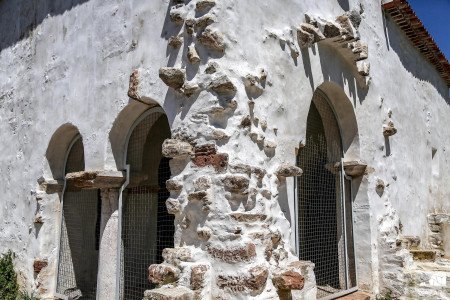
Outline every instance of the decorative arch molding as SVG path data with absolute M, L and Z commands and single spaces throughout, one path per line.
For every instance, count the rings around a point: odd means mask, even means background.
M 45 156 L 48 164 L 48 172 L 47 176 L 51 176 L 54 180 L 63 180 L 65 175 L 65 163 L 67 154 L 70 147 L 73 142 L 80 133 L 77 127 L 70 123 L 65 123 L 58 128 L 54 133 L 51 138 L 48 145 Z

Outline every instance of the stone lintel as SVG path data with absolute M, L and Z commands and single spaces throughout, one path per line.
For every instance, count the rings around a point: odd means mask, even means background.
M 66 174 L 66 180 L 67 186 L 72 188 L 87 189 L 110 188 L 120 188 L 125 181 L 126 177 L 125 172 L 121 171 L 116 171 L 96 170 L 94 171 L 83 171 L 70 173 Z
M 367 165 L 366 163 L 359 161 L 344 161 L 343 163 L 344 171 L 347 176 L 354 177 L 358 177 L 364 175 Z M 336 163 L 335 166 L 336 169 L 340 169 L 341 163 Z

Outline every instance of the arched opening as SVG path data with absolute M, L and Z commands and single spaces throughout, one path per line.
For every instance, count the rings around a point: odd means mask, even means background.
M 163 262 L 162 253 L 163 248 L 174 248 L 174 217 L 167 212 L 165 202 L 170 195 L 166 188 L 165 183 L 170 177 L 169 159 L 162 157 L 162 144 L 165 139 L 170 138 L 170 127 L 166 116 L 161 108 L 155 108 L 147 111 L 139 117 L 133 126 L 128 139 L 126 157 L 126 162 L 129 167 L 129 183 L 122 195 L 122 216 L 121 229 L 122 247 L 121 261 L 122 268 L 120 298 L 128 300 L 141 299 L 145 290 L 155 288 L 149 283 L 147 270 L 149 265 Z
M 347 147 L 341 133 L 341 127 L 339 123 L 332 103 L 324 92 L 319 89 L 314 93 L 307 119 L 306 140 L 305 146 L 299 151 L 297 158 L 297 165 L 303 169 L 303 175 L 297 179 L 297 215 L 299 259 L 311 261 L 315 264 L 315 273 L 319 299 L 331 299 L 356 287 L 356 277 L 352 227 L 351 184 L 344 173 L 342 160 Z
M 98 270 L 98 261 L 100 218 L 100 199 L 98 189 L 85 190 L 81 190 L 70 186 L 66 186 L 62 198 L 62 216 L 57 276 L 57 282 L 56 291 L 58 295 L 62 295 L 70 299 L 96 299 L 97 274 Z M 78 134 L 71 143 L 66 154 L 65 165 L 63 169 L 63 174 L 82 171 L 85 169 L 84 152 L 82 137 Z

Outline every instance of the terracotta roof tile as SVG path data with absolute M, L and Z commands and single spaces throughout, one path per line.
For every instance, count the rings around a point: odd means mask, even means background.
M 423 24 L 417 16 L 412 8 L 406 0 L 394 0 L 389 2 L 382 4 L 384 10 L 404 32 L 413 44 L 428 60 L 434 66 L 441 76 L 446 82 L 449 87 L 450 85 L 450 64 L 435 42 L 432 37 L 425 28 Z

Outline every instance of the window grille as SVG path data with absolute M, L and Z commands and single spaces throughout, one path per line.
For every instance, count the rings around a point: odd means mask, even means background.
M 303 175 L 297 179 L 298 239 L 299 259 L 311 261 L 315 264 L 315 273 L 318 292 L 316 297 L 328 299 L 349 289 L 356 285 L 352 230 L 351 205 L 350 185 L 343 176 L 341 164 L 342 150 L 340 130 L 334 113 L 325 95 L 320 92 L 316 92 L 309 111 L 307 122 L 306 143 L 297 156 L 297 165 L 303 169 Z
M 166 116 L 159 113 L 152 113 L 142 119 L 133 130 L 128 143 L 127 162 L 130 166 L 130 182 L 122 195 L 122 230 L 120 298 L 127 300 L 142 299 L 145 290 L 155 288 L 148 280 L 148 268 L 151 264 L 162 263 L 162 249 L 167 248 L 172 248 L 174 244 L 173 238 L 174 234 L 174 217 L 167 212 L 165 202 L 169 196 L 165 183 L 170 177 L 169 159 L 162 157 L 161 151 L 162 142 L 171 135 Z
M 98 244 L 99 234 L 98 230 L 99 210 L 99 201 L 98 190 L 76 190 L 66 187 L 64 193 L 58 266 L 57 286 L 56 290 L 58 294 L 66 296 L 69 299 L 96 299 L 96 289 L 98 265 Z M 78 138 L 69 151 L 66 163 L 65 173 L 80 171 L 84 170 L 84 152 L 82 139 Z

